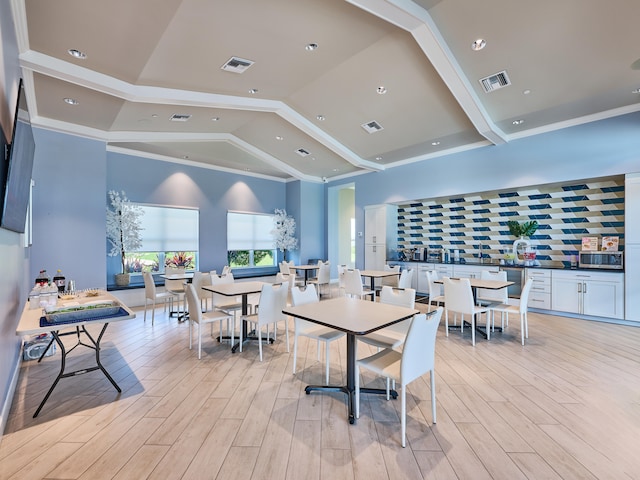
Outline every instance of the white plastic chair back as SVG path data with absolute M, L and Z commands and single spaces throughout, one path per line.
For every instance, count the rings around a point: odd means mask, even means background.
M 414 269 L 403 270 L 398 281 L 398 288 L 411 288 L 413 278 L 414 274 Z
M 213 292 L 208 292 L 212 294 L 211 295 L 214 309 L 222 307 L 234 302 L 235 300 L 234 298 Z M 221 276 L 215 275 L 210 275 L 211 281 L 211 285 L 216 285 L 223 284 L 234 283 L 234 279 L 232 275 Z
M 151 272 L 144 272 L 143 277 L 145 289 L 145 295 L 146 299 L 154 300 L 155 302 L 156 296 L 156 287 Z
M 355 269 L 351 270 L 345 270 L 343 275 L 344 279 L 344 289 L 346 295 L 355 296 L 361 298 L 364 292 L 361 273 L 359 269 Z
M 279 271 L 284 275 L 290 275 L 290 270 L 288 262 L 284 261 L 281 261 L 279 264 Z
M 329 261 L 325 262 L 318 262 L 319 270 L 318 268 L 317 283 L 320 285 L 330 284 L 330 265 Z
M 400 286 L 397 274 L 392 276 L 384 277 L 383 276 L 381 280 L 382 286 L 387 286 L 396 287 Z M 384 271 L 400 273 L 400 265 L 392 266 L 384 265 L 383 269 Z
M 428 372 L 434 370 L 435 360 L 435 351 L 436 335 L 444 308 L 440 307 L 428 314 L 416 314 L 411 322 L 403 348 L 400 371 L 400 375 L 403 386 Z
M 521 314 L 526 314 L 528 310 L 528 301 L 529 295 L 533 284 L 533 280 L 530 276 L 526 281 L 520 295 L 520 301 L 519 310 Z
M 474 314 L 474 300 L 469 278 L 452 279 L 447 277 L 443 277 L 444 287 L 444 295 L 447 311 L 459 313 L 470 316 Z
M 189 315 L 189 321 L 200 324 L 202 319 L 202 314 L 199 300 L 197 296 L 197 292 L 196 287 L 192 284 L 187 284 L 185 287 L 185 293 L 188 307 Z
M 281 312 L 286 307 L 289 285 L 288 281 L 281 284 L 264 284 L 262 288 L 261 293 L 257 317 L 258 317 L 258 326 L 262 326 L 271 323 L 275 323 L 281 321 L 286 321 L 287 316 Z
M 479 288 L 477 289 L 476 300 L 491 303 L 495 302 L 500 303 L 507 303 L 508 299 L 508 292 L 507 288 L 496 290 Z M 507 271 L 502 271 L 494 272 L 482 270 L 480 280 L 494 280 L 507 281 Z
M 313 284 L 309 284 L 303 289 L 300 287 L 296 286 L 291 289 L 292 306 L 294 306 L 312 303 L 319 302 L 318 292 Z M 294 318 L 296 331 L 304 331 L 309 329 L 318 327 L 318 325 L 308 321 L 295 317 Z
M 415 307 L 416 290 L 411 288 L 403 289 L 395 288 L 388 286 L 383 286 L 380 292 L 380 303 L 382 303 L 409 308 L 414 309 Z M 407 333 L 411 320 L 407 318 L 407 320 L 393 324 L 385 328 L 396 332 Z
M 221 275 L 224 276 L 230 274 L 231 274 L 231 270 L 230 266 L 226 265 L 222 267 L 224 268 L 223 269 Z M 215 273 L 215 270 L 212 272 Z
M 432 299 L 437 297 L 443 295 L 442 290 L 442 285 L 435 283 L 435 281 L 439 279 L 437 271 L 433 270 L 429 271 L 426 271 L 429 298 Z

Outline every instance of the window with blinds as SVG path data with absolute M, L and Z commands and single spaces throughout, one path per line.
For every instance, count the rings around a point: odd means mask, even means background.
M 228 263 L 231 268 L 271 267 L 275 265 L 276 257 L 276 250 L 274 246 L 274 215 L 240 212 L 227 212 L 227 237 Z
M 140 273 L 146 271 L 157 273 L 162 273 L 166 267 L 183 267 L 187 270 L 196 270 L 198 265 L 199 231 L 199 210 L 195 209 L 144 205 L 138 204 L 144 213 L 141 217 L 141 230 L 142 244 L 140 251 L 127 254 L 127 265 L 130 273 Z

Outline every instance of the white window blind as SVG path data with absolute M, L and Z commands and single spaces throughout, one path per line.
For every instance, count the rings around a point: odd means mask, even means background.
M 228 212 L 227 219 L 227 248 L 229 251 L 240 250 L 274 250 L 274 235 L 273 237 L 274 224 L 273 215 L 263 214 Z
M 141 219 L 142 229 L 142 246 L 140 251 L 151 252 L 199 251 L 199 211 L 195 209 L 150 206 L 144 205 L 139 205 L 145 213 Z

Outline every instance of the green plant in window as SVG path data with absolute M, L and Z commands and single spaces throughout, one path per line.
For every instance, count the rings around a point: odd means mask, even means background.
M 235 251 L 228 251 L 228 263 L 230 267 L 248 267 L 250 260 L 250 254 L 248 250 L 239 250 Z
M 190 252 L 173 252 L 172 256 L 168 251 L 165 257 L 165 267 L 182 267 L 186 269 L 191 269 L 195 268 L 194 261 L 194 255 Z

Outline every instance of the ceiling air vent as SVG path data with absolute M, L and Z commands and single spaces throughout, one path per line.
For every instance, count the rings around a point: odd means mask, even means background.
M 173 114 L 170 118 L 171 121 L 178 122 L 184 122 L 188 121 L 191 117 L 191 115 L 189 114 Z
M 308 156 L 311 153 L 309 152 L 303 148 L 300 148 L 296 150 L 296 153 L 301 156 L 304 157 Z
M 223 70 L 236 73 L 242 73 L 254 64 L 253 61 L 237 57 L 231 57 L 226 63 L 221 66 Z
M 510 85 L 511 83 L 507 74 L 506 70 L 481 79 L 479 80 L 485 92 L 489 93 L 496 90 Z
M 368 122 L 361 125 L 363 129 L 369 133 L 369 134 L 377 132 L 383 129 L 383 128 L 379 123 L 375 121 L 370 121 L 372 122 Z

